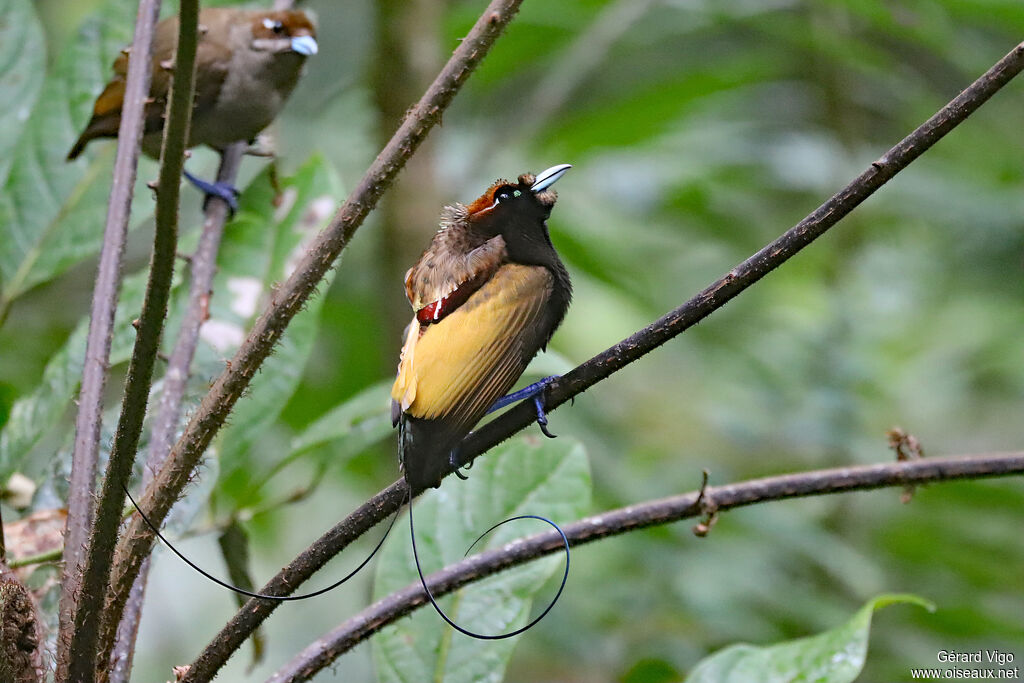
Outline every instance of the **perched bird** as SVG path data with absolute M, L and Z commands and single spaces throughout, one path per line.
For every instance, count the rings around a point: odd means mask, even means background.
M 568 310 L 572 293 L 569 275 L 553 247 L 546 223 L 558 195 L 550 187 L 572 166 L 564 164 L 549 168 L 536 177 L 526 172 L 515 183 L 499 180 L 472 204 L 444 207 L 440 228 L 427 250 L 405 276 L 406 293 L 415 313 L 406 333 L 397 375 L 392 391 L 392 419 L 400 427 L 399 450 L 408 493 L 411 546 L 422 588 L 437 613 L 453 628 L 470 637 L 489 640 L 509 638 L 529 630 L 548 614 L 560 597 L 568 579 L 570 547 L 568 537 L 554 521 L 538 515 L 516 515 L 493 526 L 487 533 L 512 520 L 533 519 L 549 524 L 561 537 L 566 559 L 562 581 L 553 599 L 533 620 L 508 632 L 495 635 L 477 633 L 458 624 L 440 607 L 427 584 L 416 545 L 411 501 L 414 491 L 439 485 L 444 475 L 459 465 L 453 450 L 488 411 L 512 401 L 533 397 L 541 429 L 547 423 L 540 394 L 547 385 L 547 379 L 502 398 L 521 376 L 531 359 L 547 344 Z M 397 518 L 400 506 L 377 546 L 352 572 L 328 587 L 298 596 L 263 595 L 234 586 L 206 572 L 169 543 L 148 520 L 129 493 L 130 501 L 163 542 L 194 569 L 220 585 L 244 596 L 281 601 L 300 600 L 318 596 L 343 584 L 363 568 L 382 545 Z
M 296 85 L 307 57 L 316 54 L 318 49 L 314 26 L 303 11 L 253 11 L 230 8 L 207 8 L 199 13 L 199 38 L 196 57 L 195 100 L 188 147 L 206 145 L 219 150 L 237 141 L 251 141 L 275 118 Z M 146 105 L 142 151 L 150 157 L 159 158 L 164 118 L 178 33 L 178 19 L 175 15 L 161 21 L 156 25 L 151 62 L 151 87 Z M 93 139 L 118 136 L 130 54 L 124 49 L 113 64 L 114 76 L 96 100 L 91 119 L 67 156 L 68 161 L 75 159 Z
M 441 478 L 457 464 L 453 450 L 490 408 L 513 386 L 537 352 L 545 347 L 567 312 L 571 297 L 570 276 L 551 243 L 546 223 L 558 195 L 548 188 L 571 167 L 565 163 L 546 170 L 538 176 L 523 173 L 514 184 L 500 179 L 472 204 L 448 206 L 442 211 L 441 226 L 430 246 L 407 274 L 404 287 L 415 314 L 406 331 L 397 378 L 392 389 L 392 419 L 400 428 L 399 445 L 400 459 L 407 482 L 415 489 L 439 485 Z M 536 395 L 546 386 L 542 382 L 512 396 L 516 399 Z M 542 428 L 546 423 L 542 401 L 534 400 Z

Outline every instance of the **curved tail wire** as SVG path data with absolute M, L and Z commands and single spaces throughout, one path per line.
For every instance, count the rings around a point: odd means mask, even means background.
M 494 635 L 476 633 L 461 626 L 448 616 L 439 605 L 427 585 L 418 555 L 414 530 L 412 498 L 410 487 L 408 501 L 410 534 L 414 558 L 421 585 L 428 599 L 439 616 L 453 628 L 459 632 L 474 639 L 485 640 L 500 640 L 516 636 L 530 629 L 542 620 L 551 610 L 559 599 L 566 585 L 568 577 L 570 560 L 570 551 L 569 542 L 563 530 L 553 521 L 544 517 L 536 515 L 521 515 L 508 518 L 496 524 L 480 535 L 467 549 L 466 554 L 487 534 L 508 522 L 523 519 L 535 519 L 547 523 L 561 536 L 565 553 L 565 566 L 560 585 L 554 597 L 540 614 L 524 626 L 506 633 Z
M 135 509 L 150 528 L 169 549 L 191 568 L 209 580 L 231 591 L 248 597 L 281 602 L 304 600 L 322 595 L 342 585 L 364 568 L 380 549 L 394 525 L 401 510 L 400 505 L 392 517 L 387 529 L 371 553 L 354 569 L 348 574 L 334 583 L 324 588 L 308 593 L 299 595 L 279 596 L 252 592 L 230 584 L 214 576 L 200 567 L 187 557 L 165 538 L 157 527 L 153 524 L 140 507 L 125 486 L 124 490 Z

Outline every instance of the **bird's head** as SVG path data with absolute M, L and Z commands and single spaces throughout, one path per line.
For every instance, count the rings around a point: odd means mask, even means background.
M 486 234 L 506 234 L 512 231 L 530 230 L 533 226 L 543 226 L 557 200 L 557 193 L 550 187 L 572 166 L 566 163 L 551 167 L 536 176 L 529 173 L 521 174 L 515 183 L 504 180 L 497 180 L 476 200 L 466 207 L 466 217 L 473 227 Z
M 253 37 L 252 46 L 253 50 L 279 54 L 294 53 L 304 57 L 315 55 L 318 51 L 315 27 L 305 12 L 298 10 L 260 12 L 253 15 L 251 28 Z

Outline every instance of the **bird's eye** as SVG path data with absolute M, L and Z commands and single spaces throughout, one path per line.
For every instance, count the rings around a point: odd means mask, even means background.
M 263 23 L 264 27 L 276 34 L 280 34 L 284 32 L 285 28 L 282 22 L 278 20 L 273 20 L 269 18 L 264 18 Z
M 508 201 L 521 195 L 522 192 L 510 186 L 504 186 L 496 191 L 494 196 L 497 203 L 502 203 Z

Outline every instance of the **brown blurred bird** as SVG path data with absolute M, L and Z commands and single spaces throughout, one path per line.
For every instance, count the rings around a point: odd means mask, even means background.
M 296 85 L 307 57 L 316 54 L 318 49 L 314 26 L 303 11 L 253 11 L 230 8 L 207 8 L 199 13 L 199 38 L 196 57 L 195 100 L 188 147 L 206 145 L 218 150 L 238 141 L 251 141 L 271 123 Z M 150 157 L 159 158 L 164 118 L 178 33 L 178 17 L 161 20 L 156 26 L 151 60 L 152 78 L 146 107 L 142 151 Z M 92 117 L 66 158 L 74 160 L 93 139 L 118 136 L 130 53 L 124 49 L 113 64 L 114 76 L 96 100 Z
M 441 478 L 457 464 L 453 451 L 472 428 L 515 383 L 537 352 L 545 347 L 567 312 L 571 297 L 571 281 L 551 242 L 546 223 L 558 195 L 548 188 L 572 166 L 565 164 L 549 168 L 538 176 L 523 173 L 515 184 L 500 179 L 472 204 L 446 207 L 442 213 L 441 226 L 430 246 L 406 275 L 405 287 L 416 316 L 407 328 L 396 380 L 392 390 L 392 420 L 400 427 L 399 452 L 406 481 L 415 489 L 439 485 Z M 546 380 L 506 398 L 513 400 L 533 396 L 542 428 L 547 424 L 539 394 L 546 385 Z

